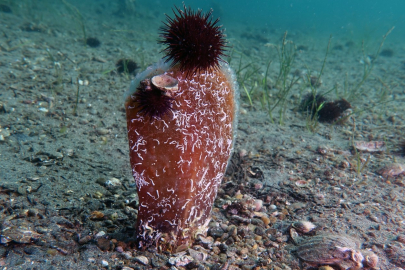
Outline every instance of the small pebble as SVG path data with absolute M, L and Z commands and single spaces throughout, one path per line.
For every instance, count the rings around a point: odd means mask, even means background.
M 109 178 L 105 183 L 106 188 L 109 189 L 115 189 L 121 187 L 121 185 L 122 185 L 120 180 L 116 178 L 112 177 L 113 178 Z
M 95 238 L 103 237 L 106 233 L 103 231 L 98 232 L 95 236 Z
M 102 266 L 104 267 L 108 267 L 109 264 L 108 263 L 106 260 L 102 260 L 101 263 Z
M 84 125 L 89 123 L 90 122 L 86 119 L 82 119 L 78 122 L 83 125 Z
M 262 217 L 261 218 L 261 219 L 265 225 L 269 225 L 270 223 L 270 219 L 268 217 L 264 216 Z
M 111 248 L 112 243 L 111 242 L 109 239 L 103 238 L 98 238 L 97 241 L 97 245 L 101 250 L 105 251 L 109 251 Z
M 369 219 L 377 223 L 381 222 L 380 221 L 380 219 L 376 216 L 371 214 L 369 217 Z
M 212 237 L 208 236 L 209 237 L 204 237 L 200 235 L 199 238 L 200 241 L 202 245 L 206 248 L 211 248 L 214 242 L 214 239 Z
M 85 236 L 79 239 L 79 241 L 78 241 L 80 245 L 82 245 L 87 243 L 93 238 L 89 235 Z
M 144 265 L 148 265 L 149 263 L 149 261 L 147 257 L 143 256 L 138 256 L 134 257 L 134 259 L 135 261 L 140 263 Z
M 318 269 L 321 270 L 333 270 L 335 269 L 330 266 L 322 266 Z
M 74 150 L 72 149 L 64 149 L 64 153 L 68 156 L 73 156 L 74 154 Z
M 132 259 L 132 253 L 129 251 L 126 251 L 122 252 L 122 254 L 125 258 L 126 259 Z
M 242 158 L 246 156 L 247 156 L 248 153 L 246 149 L 241 149 L 239 152 L 239 156 Z
M 48 112 L 48 109 L 43 107 L 41 107 L 37 109 L 39 110 L 37 111 L 44 112 Z
M 29 209 L 27 213 L 27 215 L 33 217 L 37 215 L 38 214 L 38 210 L 36 209 Z
M 254 203 L 255 207 L 255 211 L 259 211 L 263 206 L 263 201 L 259 199 L 257 200 L 255 200 Z
M 105 128 L 101 128 L 97 129 L 97 134 L 100 135 L 105 135 L 109 133 L 109 130 Z
M 402 243 L 405 244 L 405 235 L 399 235 L 396 240 L 397 241 Z
M 209 229 L 208 232 L 209 235 L 215 238 L 220 238 L 224 234 L 224 230 L 220 227 L 213 227 Z

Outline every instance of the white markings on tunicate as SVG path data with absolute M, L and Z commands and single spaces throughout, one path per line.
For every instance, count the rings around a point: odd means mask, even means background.
M 191 201 L 191 199 L 187 199 L 186 202 L 181 209 L 184 210 L 189 202 Z
M 142 203 L 138 206 L 141 208 L 141 207 L 146 208 L 149 206 L 146 204 Z
M 142 136 L 141 136 L 137 138 L 137 140 L 131 148 L 131 150 L 137 152 L 139 151 L 139 147 L 142 146 L 146 145 L 146 140 L 144 140 Z
M 175 220 L 172 221 L 168 220 L 164 220 L 167 222 L 172 226 L 176 226 L 177 225 Z
M 133 171 L 133 176 L 137 184 L 138 190 L 141 190 L 143 186 L 148 186 L 149 184 L 146 180 L 144 175 L 145 171 L 144 169 L 140 175 L 134 168 Z
M 146 193 L 155 200 L 159 199 L 159 190 L 156 190 L 156 196 L 154 196 L 149 192 Z
M 196 136 L 196 140 L 195 140 L 193 145 L 192 146 L 192 152 L 194 152 L 194 149 L 195 147 L 200 148 L 201 144 L 201 140 L 200 140 L 197 132 L 195 135 Z
M 224 111 L 222 107 L 221 109 L 221 114 L 222 112 L 223 116 L 220 120 L 222 122 L 226 121 L 227 115 Z
M 163 120 L 162 120 L 164 125 L 165 125 L 166 128 L 169 128 L 168 124 Z M 164 133 L 164 129 L 163 127 L 163 131 Z
M 184 137 L 183 140 L 184 145 L 183 150 L 183 154 L 184 152 L 185 151 L 187 150 L 187 142 L 188 142 L 186 137 Z M 185 135 L 187 134 L 182 134 Z
M 195 218 L 197 214 L 196 207 L 194 206 L 192 206 L 189 212 L 189 215 L 187 219 L 188 221 L 189 222 L 195 219 Z
M 175 145 L 175 148 L 179 149 L 183 152 L 181 153 L 184 153 L 184 145 L 183 145 L 178 142 L 174 140 L 169 143 L 171 145 Z
M 206 210 L 210 209 L 223 174 L 217 174 L 214 178 L 210 174 L 212 169 L 217 172 L 225 170 L 224 155 L 229 155 L 232 147 L 232 127 L 234 123 L 227 123 L 226 120 L 232 120 L 232 116 L 227 116 L 224 111 L 228 110 L 227 99 L 220 96 L 224 93 L 228 93 L 233 90 L 212 74 L 205 72 L 201 77 L 194 76 L 193 80 L 182 79 L 186 86 L 176 97 L 182 97 L 172 102 L 174 109 L 171 116 L 165 117 L 166 122 L 155 119 L 150 123 L 140 122 L 135 125 L 144 129 L 147 125 L 152 125 L 151 132 L 155 130 L 159 133 L 165 132 L 169 129 L 173 131 L 174 137 L 162 140 L 162 146 L 158 140 L 148 137 L 146 146 L 138 145 L 142 157 L 139 159 L 133 154 L 140 162 L 135 166 L 139 172 L 143 168 L 150 170 L 149 164 L 157 159 L 146 151 L 152 147 L 163 147 L 164 151 L 173 152 L 183 152 L 184 154 L 174 160 L 161 160 L 166 165 L 161 169 L 152 168 L 152 178 L 145 181 L 144 185 L 153 185 L 153 180 L 161 182 L 166 177 L 177 177 L 171 174 L 177 173 L 181 177 L 180 173 L 192 171 L 196 174 L 188 179 L 192 195 L 184 206 L 184 199 L 179 200 L 174 187 L 167 187 L 159 192 L 160 197 L 155 201 L 150 199 L 154 192 L 148 189 L 140 193 L 140 198 L 149 198 L 152 203 L 141 208 L 145 215 L 157 218 L 157 215 L 165 218 L 168 212 L 173 212 L 175 219 L 165 220 L 171 225 L 183 227 L 184 223 L 176 224 L 184 213 L 174 210 L 178 203 L 187 213 L 187 222 L 196 222 L 197 218 L 205 217 Z M 199 159 L 201 164 L 190 169 L 191 164 Z M 159 213 L 153 213 L 152 209 L 157 205 L 160 210 Z M 220 84 L 211 89 L 215 81 Z M 187 112 L 191 106 L 195 112 Z M 185 155 L 186 151 L 191 152 L 193 155 Z M 208 100 L 215 100 L 215 104 L 211 104 Z M 157 225 L 149 224 L 155 230 Z M 136 145 L 131 141 L 131 145 L 136 149 Z M 196 154 L 194 160 L 190 158 Z M 158 240 L 154 234 L 153 239 Z M 153 176 L 153 170 L 155 170 L 155 176 Z M 134 132 L 139 136 L 138 132 Z
M 209 168 L 207 167 L 205 168 L 203 168 L 203 174 L 200 181 L 199 180 L 198 186 L 201 187 L 201 186 L 206 179 L 205 178 L 205 177 L 207 173 Z
M 192 179 L 190 179 L 191 185 L 190 189 L 192 193 L 193 192 L 195 191 L 194 183 L 194 180 Z

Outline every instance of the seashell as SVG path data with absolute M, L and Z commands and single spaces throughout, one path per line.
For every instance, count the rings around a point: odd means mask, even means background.
M 135 258 L 134 256 L 134 261 L 138 262 L 144 265 L 148 265 L 149 263 L 149 259 L 147 257 L 143 256 L 136 256 Z
M 360 250 L 361 243 L 355 238 L 342 234 L 336 234 L 326 233 L 303 239 L 297 243 L 298 245 L 296 251 L 298 257 L 309 264 L 314 266 L 327 265 L 332 265 L 338 267 L 338 269 L 346 270 L 351 269 L 363 269 L 363 263 L 365 267 L 375 269 L 378 263 L 378 256 L 369 250 Z M 335 268 L 318 268 L 321 269 L 333 269 Z
M 303 233 L 308 233 L 316 228 L 317 226 L 311 222 L 307 221 L 297 221 L 293 223 L 292 222 L 292 227 L 296 229 L 298 232 Z
M 12 241 L 19 243 L 25 244 L 27 243 L 31 243 L 32 239 L 38 239 L 41 235 L 35 231 L 31 226 L 31 224 L 24 220 L 18 219 L 14 220 L 6 220 L 2 225 L 2 229 L 0 232 L 0 243 L 4 245 Z
M 379 174 L 383 176 L 384 178 L 393 177 L 397 176 L 405 172 L 405 165 L 397 163 L 393 163 L 385 167 L 379 171 Z
M 207 259 L 208 255 L 208 254 L 202 251 L 197 251 L 192 249 L 188 249 L 188 252 L 189 254 L 194 260 L 199 261 L 205 261 Z
M 354 145 L 357 150 L 369 152 L 382 152 L 386 150 L 386 145 L 384 141 L 372 141 L 368 142 L 362 141 L 356 141 L 355 140 Z
M 168 75 L 164 74 L 160 74 L 153 77 L 152 76 L 151 82 L 153 85 L 163 91 L 165 91 L 170 97 L 170 94 L 177 91 L 178 89 L 178 80 Z
M 192 257 L 187 255 L 181 254 L 180 256 L 172 257 L 168 260 L 168 263 L 173 266 L 177 267 L 184 266 L 195 260 Z
M 307 181 L 305 180 L 299 180 L 295 182 L 295 185 L 298 187 L 307 187 L 309 185 Z
M 329 234 L 322 234 L 306 239 L 302 242 L 298 244 L 297 251 L 296 251 L 299 258 L 300 258 L 308 263 L 315 265 L 323 264 L 334 265 L 339 265 L 345 262 L 350 262 L 353 251 L 357 251 L 361 245 L 357 240 L 345 235 Z M 352 263 L 357 264 L 357 261 Z M 347 269 L 345 268 L 341 267 L 341 269 Z
M 376 268 L 379 260 L 377 255 L 371 251 L 366 250 L 362 250 L 362 253 L 364 257 L 364 261 L 362 262 L 366 265 L 365 266 L 369 267 L 373 269 Z
M 106 188 L 111 190 L 112 189 L 116 189 L 122 186 L 121 181 L 119 179 L 112 177 L 111 178 L 104 183 L 104 184 L 106 187 Z

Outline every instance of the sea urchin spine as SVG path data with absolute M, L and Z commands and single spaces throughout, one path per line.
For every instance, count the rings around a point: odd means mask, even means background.
M 201 11 L 193 12 L 185 8 L 185 12 L 180 10 L 174 19 L 169 18 L 165 28 L 164 41 L 169 47 L 165 50 L 167 54 L 164 61 L 160 61 L 138 75 L 132 83 L 125 103 L 132 172 L 137 184 L 139 200 L 137 227 L 137 239 L 139 248 L 143 249 L 155 245 L 159 251 L 177 252 L 185 249 L 191 245 L 198 234 L 205 234 L 210 217 L 211 208 L 226 168 L 233 146 L 236 124 L 238 89 L 235 76 L 228 64 L 220 60 L 224 47 L 224 39 L 216 21 L 212 24 L 209 13 L 205 16 Z M 185 42 L 171 43 L 171 34 Z M 208 47 L 191 50 L 194 46 L 207 46 L 218 49 L 211 51 Z M 200 35 L 205 31 L 215 36 Z M 205 43 L 208 39 L 212 44 Z

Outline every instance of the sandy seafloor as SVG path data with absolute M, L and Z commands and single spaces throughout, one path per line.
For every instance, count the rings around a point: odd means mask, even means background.
M 317 227 L 313 234 L 326 233 L 348 234 L 362 241 L 362 248 L 372 250 L 379 258 L 378 269 L 405 269 L 405 221 L 404 175 L 381 175 L 379 170 L 394 163 L 405 164 L 404 154 L 401 150 L 405 125 L 404 99 L 405 57 L 404 46 L 387 38 L 383 48 L 392 50 L 393 56 L 380 55 L 375 61 L 372 73 L 359 90 L 362 94 L 348 100 L 354 108 L 351 118 L 340 126 L 321 122 L 313 132 L 307 128 L 306 115 L 297 110 L 302 95 L 310 90 L 306 81 L 301 78 L 288 95 L 282 126 L 278 124 L 278 108 L 273 112 L 274 124 L 261 104 L 262 82 L 268 61 L 272 60 L 268 77 L 269 92 L 275 100 L 274 83 L 280 67 L 274 45 L 280 46 L 285 29 L 256 29 L 243 25 L 227 27 L 227 37 L 233 52 L 228 61 L 235 70 L 245 66 L 238 74 L 241 83 L 246 73 L 259 68 L 243 82 L 248 89 L 257 84 L 251 107 L 242 87 L 238 132 L 232 164 L 223 182 L 213 209 L 213 221 L 208 235 L 184 254 L 192 258 L 188 266 L 172 265 L 174 255 L 136 251 L 133 246 L 137 201 L 135 184 L 130 170 L 123 95 L 134 75 L 119 74 L 115 70 L 115 62 L 121 58 L 133 58 L 141 70 L 161 57 L 161 46 L 156 43 L 163 16 L 140 9 L 130 19 L 125 15 L 111 16 L 112 11 L 102 6 L 86 6 L 85 24 L 88 36 L 98 38 L 102 44 L 96 48 L 84 46 L 77 19 L 65 9 L 56 10 L 51 6 L 28 11 L 23 9 L 0 14 L 1 33 L 0 38 L 0 217 L 4 244 L 0 245 L 0 269 L 304 269 L 315 269 L 297 258 L 288 231 L 293 222 L 304 220 L 313 222 Z M 345 80 L 352 89 L 361 80 L 363 72 L 361 38 L 351 35 L 333 36 L 319 91 L 324 93 L 336 86 L 338 90 L 329 92 L 326 97 L 333 100 L 344 96 Z M 299 48 L 290 73 L 320 72 L 329 36 L 290 30 L 287 37 Z M 356 141 L 382 141 L 387 145 L 385 150 L 371 153 L 362 151 L 357 155 L 353 149 L 352 138 Z M 237 202 L 249 206 L 246 196 L 263 202 L 263 208 L 241 212 L 230 211 L 226 206 Z M 365 43 L 366 53 L 373 60 L 386 28 Z M 81 81 L 77 111 L 74 115 L 78 80 Z M 117 186 L 104 185 L 113 178 Z

